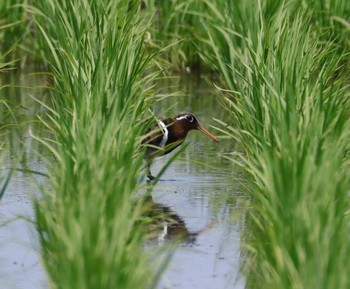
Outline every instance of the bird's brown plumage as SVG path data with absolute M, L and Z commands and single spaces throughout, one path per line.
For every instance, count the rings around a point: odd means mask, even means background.
M 147 160 L 149 169 L 148 176 L 151 179 L 155 178 L 150 174 L 150 168 L 151 162 L 153 158 L 159 156 L 164 155 L 172 151 L 176 148 L 183 143 L 189 131 L 194 130 L 199 130 L 215 141 L 219 143 L 219 140 L 200 125 L 198 121 L 194 115 L 190 113 L 182 113 L 173 118 L 168 118 L 158 121 L 158 125 L 154 126 L 149 132 L 147 137 L 142 143 L 147 145 L 145 156 L 146 161 Z

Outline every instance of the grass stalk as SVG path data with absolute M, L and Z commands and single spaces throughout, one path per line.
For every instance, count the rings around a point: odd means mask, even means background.
M 215 60 L 213 64 L 221 71 L 224 85 L 232 92 L 226 95 L 226 108 L 238 129 L 227 133 L 234 139 L 238 140 L 245 152 L 245 167 L 252 177 L 251 192 L 251 204 L 253 208 L 250 219 L 246 242 L 249 249 L 247 271 L 248 283 L 251 288 L 350 288 L 348 255 L 350 250 L 348 235 L 349 209 L 348 191 L 350 183 L 347 162 L 347 156 L 349 140 L 347 111 L 349 94 L 346 63 L 347 56 L 332 36 L 325 40 L 308 9 L 283 2 L 276 4 L 257 1 L 249 7 L 244 0 L 226 3 L 226 9 L 221 11 L 221 25 L 212 24 L 209 28 L 209 40 Z M 238 19 L 248 19 L 242 22 Z
M 151 102 L 148 93 L 154 75 L 147 72 L 152 56 L 145 54 L 145 34 L 149 24 L 138 9 L 139 0 L 132 5 L 127 1 L 46 1 L 36 1 L 36 6 L 32 8 L 36 18 L 36 23 L 42 34 L 42 53 L 52 67 L 54 76 L 53 107 L 48 106 L 50 121 L 43 121 L 53 135 L 53 140 L 39 140 L 46 143 L 55 158 L 51 176 L 53 187 L 43 191 L 43 197 L 36 202 L 37 229 L 40 235 L 43 260 L 53 288 L 153 288 L 158 281 L 159 267 L 143 249 L 144 235 L 144 225 L 141 219 L 143 204 L 134 199 L 134 193 L 141 187 L 139 182 L 143 164 L 143 157 L 139 147 L 140 139 L 147 127 L 147 110 Z

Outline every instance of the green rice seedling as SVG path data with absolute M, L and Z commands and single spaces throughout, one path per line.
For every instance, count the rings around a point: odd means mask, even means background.
M 8 61 L 14 60 L 19 57 L 18 49 L 20 44 L 27 33 L 28 33 L 30 24 L 30 20 L 23 6 L 28 4 L 28 0 L 6 0 L 0 2 L 0 54 Z M 12 53 L 8 53 L 9 50 Z
M 253 21 L 257 18 L 252 16 L 256 13 L 257 1 L 219 1 L 215 2 L 204 0 L 193 0 L 189 1 L 177 0 L 172 1 L 146 1 L 148 9 L 155 11 L 156 16 L 153 24 L 154 30 L 155 40 L 163 49 L 164 53 L 169 60 L 177 69 L 182 70 L 186 68 L 201 70 L 215 70 L 214 61 L 208 61 L 210 46 L 206 40 L 208 27 L 208 23 L 215 23 L 215 26 L 225 30 L 225 20 L 231 21 L 227 16 L 232 17 L 237 23 L 244 22 L 250 24 L 242 25 L 237 25 L 235 34 L 243 33 L 243 29 L 255 27 Z M 278 5 L 271 3 L 269 12 L 273 8 Z M 215 39 L 223 44 L 225 39 Z M 242 39 L 236 37 L 235 41 L 242 42 Z M 250 33 L 254 36 L 254 30 Z M 202 59 L 207 60 L 203 63 Z M 249 13 L 253 15 L 246 15 Z
M 143 166 L 143 153 L 140 148 L 141 136 L 145 133 L 149 117 L 148 109 L 153 100 L 149 96 L 154 74 L 149 72 L 152 55 L 146 55 L 144 40 L 149 24 L 138 9 L 140 0 L 131 5 L 128 1 L 46 1 L 37 1 L 32 8 L 38 28 L 42 34 L 41 44 L 42 54 L 52 67 L 54 86 L 52 94 L 53 107 L 48 107 L 50 120 L 42 120 L 53 135 L 53 139 L 38 139 L 49 147 L 54 159 L 51 170 L 52 189 L 43 188 L 43 196 L 35 203 L 37 227 L 42 249 L 42 256 L 52 288 L 153 288 L 156 284 L 160 273 L 159 260 L 143 250 L 145 227 L 142 221 L 143 202 L 135 199 L 134 195 L 140 188 L 140 178 Z
M 250 8 L 241 1 L 237 1 L 222 12 L 224 27 L 212 24 L 209 31 L 209 41 L 216 61 L 214 65 L 222 72 L 224 83 L 230 92 L 226 91 L 226 107 L 236 127 L 227 133 L 240 143 L 245 153 L 242 159 L 245 167 L 252 177 L 251 192 L 251 211 L 246 241 L 249 252 L 247 259 L 247 272 L 249 288 L 350 288 L 348 257 L 349 252 L 349 206 L 348 193 L 350 184 L 347 163 L 347 154 L 349 147 L 348 119 L 347 115 L 349 91 L 347 85 L 348 71 L 343 65 L 346 54 L 339 54 L 340 49 L 333 40 L 325 42 L 318 29 L 301 7 L 292 9 L 289 5 L 281 2 L 272 13 L 267 13 L 269 4 L 258 2 Z M 248 19 L 247 22 L 239 22 L 230 13 L 241 13 L 240 19 Z M 243 9 L 233 9 L 234 5 Z
M 201 67 L 201 63 L 198 52 L 198 46 L 202 46 L 201 38 L 205 31 L 200 29 L 204 27 L 201 23 L 207 9 L 204 1 L 200 0 L 182 1 L 184 0 L 174 0 L 170 1 L 145 1 L 145 8 L 151 11 L 154 11 L 155 15 L 152 26 L 153 28 L 154 42 L 160 46 L 163 52 L 163 57 L 167 59 L 173 66 L 173 70 L 182 71 L 186 69 L 187 71 L 196 70 L 200 72 Z

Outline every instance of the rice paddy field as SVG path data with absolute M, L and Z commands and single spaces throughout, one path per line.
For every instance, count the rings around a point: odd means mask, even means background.
M 118 288 L 285 289 L 321 288 L 328 289 L 350 289 L 349 166 L 350 2 L 345 0 L 302 1 L 218 0 L 142 0 L 2 0 L 0 8 L 0 289 L 15 288 L 57 289 Z M 221 140 L 218 144 L 198 132 L 190 132 L 184 145 L 153 163 L 154 181 L 147 181 L 144 139 L 158 117 L 175 115 L 185 111 L 194 113 L 204 127 Z

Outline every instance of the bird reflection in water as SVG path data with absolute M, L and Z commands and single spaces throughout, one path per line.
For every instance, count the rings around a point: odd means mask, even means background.
M 148 196 L 146 201 L 147 203 L 147 211 L 146 215 L 149 219 L 150 224 L 149 228 L 149 241 L 157 241 L 160 245 L 170 240 L 180 242 L 186 244 L 194 244 L 196 240 L 197 236 L 211 228 L 214 224 L 210 224 L 199 230 L 195 232 L 190 232 L 187 227 L 183 219 L 174 211 L 169 207 L 159 203 L 154 202 L 152 196 Z

